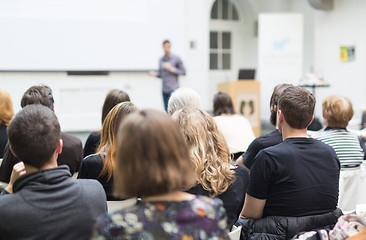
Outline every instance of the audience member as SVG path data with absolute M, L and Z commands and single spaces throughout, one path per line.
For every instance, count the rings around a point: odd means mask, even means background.
M 251 169 L 249 185 L 243 209 L 241 213 L 241 218 L 259 219 L 264 217 L 265 221 L 250 221 L 243 219 L 238 220 L 246 230 L 244 234 L 250 234 L 250 229 L 256 229 L 265 234 L 271 235 L 274 228 L 277 235 L 286 234 L 284 238 L 288 239 L 298 232 L 321 228 L 325 226 L 334 226 L 341 212 L 337 207 L 340 165 L 338 157 L 332 147 L 312 138 L 307 135 L 307 127 L 312 122 L 315 103 L 315 97 L 308 91 L 300 87 L 288 87 L 281 95 L 278 102 L 277 119 L 278 129 L 282 134 L 284 141 L 279 144 L 260 151 L 255 158 L 254 163 Z M 280 226 L 277 222 L 282 222 L 286 224 Z M 277 216 L 273 218 L 266 218 L 270 216 Z M 248 223 L 254 225 L 248 227 Z
M 331 146 L 332 146 L 339 158 L 341 166 L 340 179 L 339 199 L 338 206 L 345 211 L 350 211 L 356 209 L 356 204 L 360 202 L 361 195 L 365 195 L 362 191 L 363 186 L 361 186 L 362 183 L 360 166 L 365 158 L 365 154 L 359 139 L 357 135 L 348 131 L 347 128 L 349 122 L 352 118 L 354 113 L 352 105 L 349 99 L 335 95 L 331 95 L 324 99 L 322 104 L 325 129 L 321 134 L 315 135 L 313 137 Z M 366 195 L 363 200 L 364 202 L 366 199 Z
M 39 104 L 35 104 L 25 107 L 14 117 L 8 128 L 9 143 L 12 151 L 22 161 L 14 166 L 14 171 L 10 183 L 0 197 L 0 239 L 89 239 L 95 219 L 106 212 L 106 200 L 102 186 L 95 180 L 79 180 L 73 179 L 67 166 L 57 166 L 57 156 L 62 152 L 62 143 L 60 126 L 56 116 L 50 109 Z
M 176 111 L 186 106 L 190 106 L 201 107 L 201 100 L 199 95 L 193 90 L 189 88 L 186 88 L 182 87 L 174 91 L 169 99 L 168 106 L 168 113 L 172 114 Z
M 229 148 L 230 153 L 234 155 L 233 159 L 235 160 L 244 153 L 247 149 L 249 145 L 255 138 L 250 122 L 242 115 L 235 114 L 231 97 L 227 94 L 222 92 L 218 92 L 214 97 L 213 111 L 214 115 L 214 119 L 220 132 L 222 133 L 226 141 Z
M 131 207 L 113 213 L 99 220 L 95 228 L 93 239 L 207 239 L 229 239 L 226 228 L 226 216 L 220 199 L 213 199 L 203 196 L 196 196 L 180 191 L 191 185 L 194 178 L 194 165 L 189 159 L 188 150 L 185 142 L 177 127 L 167 114 L 153 110 L 145 110 L 128 115 L 122 123 L 118 132 L 114 174 L 116 196 L 128 198 L 133 197 L 141 197 L 142 201 Z
M 277 122 L 277 118 L 278 100 L 281 94 L 284 90 L 293 85 L 289 84 L 280 84 L 275 87 L 270 100 L 270 112 L 271 110 L 270 120 L 271 124 L 275 126 L 277 129 L 268 134 L 259 137 L 254 140 L 249 146 L 246 152 L 242 156 L 237 159 L 235 164 L 238 165 L 243 166 L 250 170 L 254 162 L 254 160 L 259 151 L 268 147 L 276 145 L 282 142 L 282 134 L 278 130 Z
M 113 107 L 106 117 L 103 123 L 101 141 L 96 154 L 89 155 L 83 160 L 79 171 L 78 178 L 81 179 L 95 179 L 99 181 L 102 185 L 106 193 L 107 200 L 120 200 L 113 197 L 113 176 L 114 162 L 116 147 L 116 139 L 118 127 L 123 119 L 129 114 L 137 110 L 136 106 L 130 102 L 122 102 Z
M 231 160 L 230 153 L 224 138 L 218 130 L 215 122 L 209 114 L 202 110 L 196 107 L 185 107 L 173 114 L 172 118 L 178 124 L 183 135 L 187 142 L 190 149 L 190 160 L 195 164 L 196 182 L 187 192 L 198 195 L 204 195 L 212 197 L 217 197 L 222 200 L 228 216 L 228 225 L 230 229 L 238 218 L 243 205 L 248 182 L 248 173 L 246 169 L 240 166 L 235 167 L 230 165 Z
M 114 90 L 109 91 L 105 99 L 102 110 L 102 114 L 101 123 L 103 124 L 104 120 L 109 112 L 113 107 L 119 103 L 123 102 L 130 101 L 130 99 L 129 95 L 125 92 L 121 90 L 117 89 L 112 89 Z M 84 150 L 84 158 L 89 155 L 96 153 L 97 147 L 99 146 L 101 137 L 101 130 L 93 132 L 91 132 L 87 139 L 85 143 Z
M 13 116 L 14 116 L 13 107 L 10 95 L 6 90 L 0 88 L 0 159 L 2 159 L 4 154 L 4 150 L 6 145 L 8 141 L 8 139 L 6 131 L 8 125 Z
M 82 143 L 80 139 L 72 135 L 67 133 L 61 132 L 61 139 L 63 140 L 63 144 L 62 153 L 59 154 L 57 160 L 59 166 L 63 165 L 67 165 L 72 175 L 79 169 L 82 158 Z M 54 111 L 54 100 L 51 88 L 47 86 L 44 85 L 40 86 L 33 86 L 28 89 L 24 94 L 21 100 L 21 107 L 23 108 L 28 105 L 35 104 L 40 104 L 47 107 L 53 111 Z M 16 156 L 14 156 L 7 145 L 5 149 L 2 166 L 1 164 L 0 169 L 0 181 L 9 182 L 11 173 L 14 165 L 20 161 Z

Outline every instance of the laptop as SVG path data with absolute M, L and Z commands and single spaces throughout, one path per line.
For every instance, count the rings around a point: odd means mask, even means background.
M 256 70 L 254 69 L 240 69 L 239 71 L 239 75 L 238 79 L 241 80 L 254 80 L 255 78 L 255 74 Z

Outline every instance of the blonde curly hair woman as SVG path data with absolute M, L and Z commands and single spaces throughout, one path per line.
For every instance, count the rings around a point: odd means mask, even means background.
M 204 195 L 212 197 L 217 197 L 221 199 L 228 214 L 228 225 L 231 227 L 237 219 L 243 206 L 245 194 L 248 182 L 248 174 L 247 170 L 240 166 L 235 167 L 230 165 L 231 159 L 228 147 L 213 118 L 206 112 L 196 107 L 185 107 L 174 113 L 172 117 L 174 121 L 178 124 L 181 132 L 185 138 L 190 149 L 190 159 L 194 162 L 196 173 L 196 185 L 187 191 L 197 195 Z

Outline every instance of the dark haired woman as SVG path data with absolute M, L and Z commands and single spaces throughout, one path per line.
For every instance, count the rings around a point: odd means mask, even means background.
M 113 197 L 113 178 L 114 160 L 116 148 L 116 137 L 119 125 L 124 118 L 129 114 L 135 111 L 137 111 L 137 107 L 132 103 L 128 102 L 124 102 L 118 104 L 109 112 L 104 121 L 101 136 L 101 140 L 96 154 L 89 155 L 82 161 L 78 176 L 78 178 L 91 179 L 95 179 L 99 181 L 102 185 L 106 193 L 107 199 L 108 201 L 113 200 L 120 200 Z
M 103 125 L 103 123 L 107 115 L 112 108 L 119 103 L 124 102 L 130 101 L 130 99 L 129 95 L 125 92 L 121 90 L 117 89 L 112 89 L 114 90 L 109 91 L 105 99 L 102 110 L 102 116 L 101 120 Z M 92 132 L 91 132 L 87 139 L 85 143 L 84 150 L 84 157 L 88 156 L 88 155 L 96 153 L 97 148 L 100 142 L 101 136 L 101 130 L 98 131 Z

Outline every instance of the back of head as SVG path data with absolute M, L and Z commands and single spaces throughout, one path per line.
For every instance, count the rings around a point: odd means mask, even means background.
M 347 127 L 349 122 L 352 118 L 354 113 L 352 104 L 350 100 L 348 98 L 335 95 L 331 95 L 324 99 L 324 100 L 322 104 L 323 116 L 326 120 L 329 127 L 343 128 Z
M 220 93 L 215 94 L 214 98 L 214 102 L 213 109 L 214 116 L 218 116 L 222 114 L 235 114 L 231 97 L 227 94 L 222 92 L 218 92 Z
M 196 107 L 184 107 L 173 114 L 173 120 L 178 123 L 181 132 L 185 138 L 190 149 L 190 157 L 195 165 L 196 171 L 196 178 L 203 188 L 210 192 L 212 196 L 217 196 L 226 190 L 235 178 L 232 171 L 230 171 L 228 167 L 231 161 L 229 149 L 224 138 L 221 133 L 220 133 L 214 120 L 208 113 Z
M 107 115 L 112 108 L 119 103 L 123 102 L 130 101 L 130 99 L 129 95 L 125 92 L 121 90 L 117 89 L 112 89 L 114 90 L 109 91 L 105 99 L 102 110 L 102 123 L 103 123 Z
M 134 104 L 130 102 L 121 102 L 114 106 L 110 111 L 104 120 L 101 135 L 101 140 L 97 152 L 106 152 L 106 161 L 104 161 L 104 166 L 100 174 L 101 176 L 106 175 L 108 176 L 108 179 L 110 179 L 112 175 L 114 164 L 114 157 L 116 145 L 116 138 L 119 126 L 122 120 L 127 117 L 127 115 L 138 110 Z
M 21 107 L 23 108 L 28 105 L 35 104 L 40 104 L 47 107 L 52 110 L 54 110 L 54 100 L 51 88 L 45 85 L 41 85 L 39 86 L 33 86 L 28 89 L 23 95 L 22 99 L 21 100 Z
M 314 110 L 316 101 L 312 93 L 305 89 L 301 87 L 296 87 L 292 86 L 294 87 L 289 87 L 284 90 L 279 99 L 278 103 L 278 107 L 282 112 L 284 116 L 286 121 L 291 128 L 298 129 L 306 129 L 311 122 L 313 118 Z
M 5 90 L 0 88 L 0 125 L 3 125 L 8 126 L 10 121 L 14 115 L 12 102 L 11 99 L 10 94 Z
M 271 113 L 270 117 L 270 121 L 272 125 L 276 126 L 276 122 L 277 112 L 275 108 L 278 104 L 279 97 L 286 88 L 293 86 L 292 84 L 279 84 L 277 85 L 276 85 L 270 99 L 270 109 Z
M 50 160 L 56 149 L 61 135 L 60 126 L 56 116 L 53 111 L 46 107 L 39 104 L 33 104 L 24 107 L 19 113 L 18 112 L 8 126 L 8 135 L 10 146 L 16 156 L 26 164 L 39 169 L 43 166 Z
M 126 117 L 119 128 L 117 140 L 116 163 L 114 178 L 115 190 L 117 196 L 132 197 L 140 196 L 144 197 L 162 194 L 182 189 L 193 183 L 194 179 L 194 168 L 192 163 L 189 159 L 187 146 L 182 136 L 177 127 L 168 115 L 165 113 L 154 110 L 145 110 L 133 113 Z
M 178 89 L 174 91 L 169 100 L 168 105 L 168 112 L 172 114 L 176 111 L 184 107 L 189 106 L 201 107 L 201 100 L 199 95 L 193 90 L 189 88 L 178 88 Z

